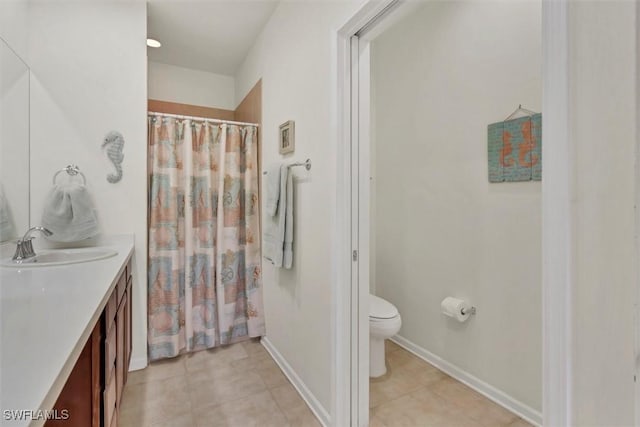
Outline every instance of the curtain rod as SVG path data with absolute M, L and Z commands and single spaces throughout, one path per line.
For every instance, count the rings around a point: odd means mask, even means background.
M 195 116 L 181 115 L 166 113 L 155 112 L 149 111 L 147 116 L 161 116 L 182 119 L 190 119 L 209 122 L 234 125 L 245 126 L 250 126 L 259 127 L 259 125 L 255 123 L 240 122 L 234 121 L 215 119 L 208 118 Z

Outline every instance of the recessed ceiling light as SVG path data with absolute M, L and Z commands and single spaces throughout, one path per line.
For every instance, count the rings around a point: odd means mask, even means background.
M 151 38 L 147 38 L 147 45 L 148 47 L 157 48 L 161 47 L 161 43 L 157 40 Z

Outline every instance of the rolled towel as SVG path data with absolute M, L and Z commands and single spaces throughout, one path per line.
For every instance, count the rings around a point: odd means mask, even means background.
M 94 206 L 89 193 L 84 185 L 76 183 L 69 183 L 54 186 L 48 195 L 45 203 L 42 220 L 42 225 L 54 233 L 47 239 L 60 242 L 72 242 L 86 239 L 99 234 L 99 228 Z

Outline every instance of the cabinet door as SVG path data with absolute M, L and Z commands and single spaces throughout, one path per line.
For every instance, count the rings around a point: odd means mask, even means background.
M 117 338 L 116 349 L 116 406 L 119 407 L 123 392 L 125 360 L 124 356 L 125 346 L 125 325 L 126 321 L 125 314 L 126 303 L 120 303 L 116 317 Z M 126 301 L 125 297 L 124 301 Z
M 120 277 L 117 283 L 116 288 L 117 294 L 116 292 L 118 304 L 121 304 L 127 285 L 127 280 L 128 276 L 124 272 Z
M 100 320 L 92 335 L 91 341 L 92 349 L 92 427 L 99 427 L 101 419 L 101 393 L 102 389 L 101 376 L 103 361 L 101 350 L 102 340 L 102 328 Z
M 100 375 L 101 355 L 100 349 L 101 335 L 101 323 L 100 321 L 92 333 L 75 364 L 63 389 L 58 398 L 54 407 L 58 415 L 58 419 L 46 420 L 45 427 L 100 427 Z
M 107 378 L 103 395 L 103 403 L 104 407 L 103 412 L 104 420 L 103 427 L 112 425 L 112 421 L 117 413 L 116 406 L 116 400 L 117 396 L 116 389 L 116 374 L 113 370 L 111 376 Z
M 124 334 L 125 338 L 124 349 L 124 378 L 123 383 L 126 384 L 128 376 L 128 372 L 130 363 L 132 343 L 132 334 L 131 325 L 132 321 L 131 292 L 131 286 L 129 283 L 125 296 L 125 302 L 124 300 L 125 308 L 124 314 L 125 316 L 125 327 Z

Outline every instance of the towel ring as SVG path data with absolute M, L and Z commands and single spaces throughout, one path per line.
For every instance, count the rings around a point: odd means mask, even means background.
M 53 183 L 55 186 L 57 177 L 60 173 L 65 172 L 72 177 L 75 176 L 79 175 L 81 176 L 83 181 L 83 185 L 86 185 L 86 178 L 84 174 L 80 171 L 78 166 L 76 165 L 69 165 L 64 168 L 56 172 L 53 177 Z

